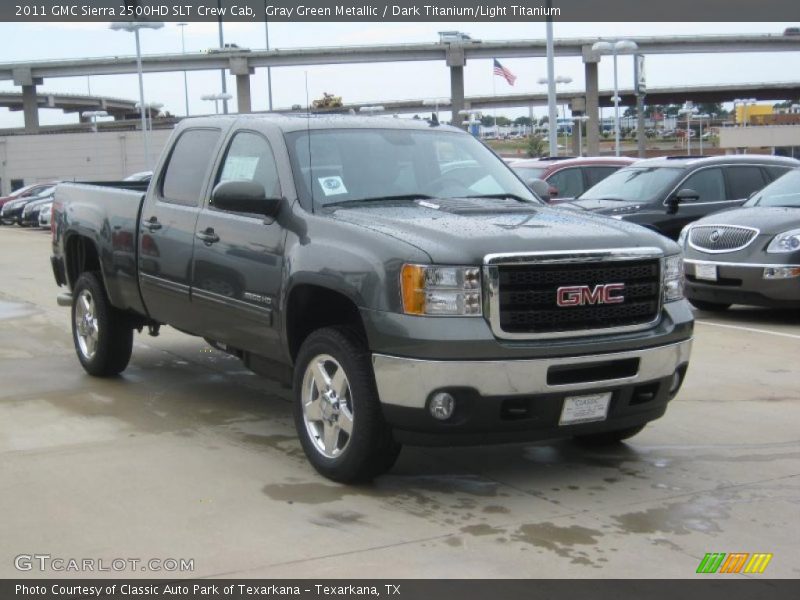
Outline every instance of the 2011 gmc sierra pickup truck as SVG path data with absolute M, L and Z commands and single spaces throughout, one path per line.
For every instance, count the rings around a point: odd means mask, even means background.
M 93 376 L 109 376 L 123 372 L 131 357 L 133 332 L 169 325 L 240 357 L 250 369 L 293 385 L 295 424 L 308 459 L 322 475 L 349 483 L 371 478 L 391 468 L 403 443 L 452 445 L 572 437 L 594 443 L 613 443 L 631 436 L 662 414 L 681 386 L 690 355 L 694 319 L 683 294 L 682 256 L 675 242 L 638 226 L 604 217 L 546 207 L 498 157 L 467 132 L 433 123 L 388 118 L 259 116 L 184 119 L 175 130 L 146 190 L 134 182 L 127 188 L 61 183 L 54 203 L 52 264 L 57 284 L 69 286 L 58 302 L 71 306 L 74 344 L 81 364 Z

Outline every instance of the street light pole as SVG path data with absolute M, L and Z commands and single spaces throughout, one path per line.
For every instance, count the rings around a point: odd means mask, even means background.
M 144 97 L 143 72 L 142 68 L 140 39 L 139 30 L 144 28 L 155 29 L 159 29 L 163 27 L 163 23 L 155 22 L 115 22 L 110 25 L 111 30 L 133 32 L 135 37 L 137 73 L 138 75 L 140 114 L 141 128 L 143 140 L 145 165 L 147 169 L 151 169 L 149 141 L 145 112 L 146 108 Z
M 554 58 L 553 22 L 551 16 L 546 17 L 546 43 L 547 65 L 548 94 L 548 128 L 549 154 L 554 157 L 558 155 L 557 132 L 557 127 L 553 127 L 557 122 L 556 90 Z M 548 16 L 552 12 L 552 0 L 547 0 L 546 5 L 548 11 Z
M 188 85 L 187 72 L 185 69 L 183 72 L 184 85 L 185 99 L 185 110 L 186 116 L 189 116 L 189 104 Z M 177 23 L 177 25 L 181 30 L 181 42 L 182 54 L 185 54 L 185 37 L 184 35 L 185 27 L 189 24 L 185 22 Z
M 554 90 L 557 84 L 567 84 L 572 82 L 572 77 L 560 76 L 553 78 L 549 76 L 546 78 L 540 78 L 538 81 L 539 84 L 548 84 L 548 90 L 552 81 Z M 558 117 L 556 112 L 555 120 L 552 120 L 550 116 L 548 116 L 549 124 L 549 130 L 555 131 L 554 136 L 556 139 L 556 149 L 555 154 L 551 154 L 551 156 L 558 156 L 557 140 L 558 132 Z M 555 107 L 557 107 L 557 98 Z M 566 138 L 565 140 L 565 149 L 566 147 Z M 564 111 L 564 119 L 565 117 L 565 109 Z M 555 124 L 555 129 L 552 128 Z
M 267 65 L 267 76 L 268 98 L 268 110 L 273 111 L 272 87 L 271 82 L 271 67 Z M 265 12 L 265 40 L 266 50 L 270 51 L 269 34 L 269 28 L 268 21 L 266 18 L 266 14 L 267 0 L 264 0 Z
M 601 54 L 612 54 L 613 58 L 614 84 L 614 98 L 613 98 L 615 113 L 614 117 L 615 123 L 615 155 L 620 157 L 620 127 L 619 106 L 618 71 L 618 54 L 623 53 L 630 53 L 638 50 L 638 46 L 635 42 L 628 40 L 618 40 L 613 42 L 603 41 L 596 42 L 592 47 L 592 51 Z
M 217 0 L 218 8 L 219 10 L 218 23 L 219 43 L 220 49 L 224 49 L 223 23 L 222 14 L 222 0 Z M 221 78 L 221 85 L 222 95 L 227 95 L 227 87 L 225 70 L 224 68 L 220 70 Z M 223 99 L 223 110 L 224 114 L 228 114 L 228 104 L 227 99 Z

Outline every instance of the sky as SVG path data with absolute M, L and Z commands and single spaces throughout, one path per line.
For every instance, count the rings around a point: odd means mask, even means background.
M 305 78 L 307 73 L 311 100 L 327 92 L 342 96 L 345 102 L 371 102 L 418 98 L 449 97 L 449 72 L 442 61 L 272 68 L 273 107 L 280 108 L 306 104 Z M 437 31 L 461 30 L 480 40 L 516 40 L 545 38 L 545 24 L 541 23 L 274 23 L 269 25 L 270 47 L 277 48 L 365 45 L 438 41 Z M 725 83 L 794 82 L 800 75 L 800 52 L 767 54 L 724 54 L 648 56 L 646 68 L 648 87 Z M 133 35 L 109 30 L 106 23 L 0 23 L 0 61 L 6 62 L 135 54 Z M 556 38 L 664 35 L 781 33 L 794 23 L 556 23 L 554 27 Z M 502 59 L 502 63 L 518 77 L 514 88 L 492 75 L 491 60 L 470 60 L 465 69 L 465 90 L 467 95 L 491 95 L 494 87 L 498 93 L 545 92 L 547 87 L 536 82 L 546 75 L 545 58 Z M 137 75 L 124 75 L 47 79 L 39 88 L 40 92 L 88 93 L 138 100 Z M 145 74 L 145 102 L 159 102 L 172 114 L 185 115 L 183 75 L 179 73 Z M 213 103 L 201 100 L 201 96 L 221 91 L 219 70 L 188 73 L 189 111 L 192 115 L 214 112 Z M 142 31 L 142 54 L 176 53 L 181 51 L 181 31 L 175 23 L 166 23 L 163 29 Z M 265 47 L 264 23 L 224 23 L 225 42 L 260 50 Z M 199 51 L 219 46 L 217 23 L 190 23 L 185 29 L 186 52 Z M 583 90 L 584 72 L 580 57 L 556 59 L 556 74 L 573 78 L 560 90 Z M 267 69 L 257 69 L 250 82 L 254 111 L 267 109 Z M 631 56 L 619 58 L 619 87 L 632 87 L 633 67 Z M 66 115 L 56 110 L 41 110 L 41 124 L 77 122 L 77 114 Z M 612 60 L 606 59 L 600 63 L 600 88 L 611 89 L 613 82 Z M 22 126 L 22 114 L 0 108 L 0 127 Z M 527 114 L 527 109 L 497 111 L 512 117 Z M 0 81 L 0 90 L 20 90 L 9 81 Z M 228 92 L 235 94 L 234 78 L 228 76 Z M 538 108 L 536 114 L 544 114 L 545 108 Z

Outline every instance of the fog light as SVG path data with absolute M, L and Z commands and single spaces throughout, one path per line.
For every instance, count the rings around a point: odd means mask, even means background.
M 764 269 L 763 276 L 764 279 L 787 279 L 800 276 L 800 267 L 769 267 Z
M 669 391 L 670 394 L 675 394 L 681 386 L 682 378 L 680 372 L 675 372 L 672 379 L 671 384 Z
M 444 392 L 439 392 L 432 397 L 429 406 L 430 413 L 436 420 L 447 420 L 452 416 L 455 406 L 455 399 L 451 394 Z

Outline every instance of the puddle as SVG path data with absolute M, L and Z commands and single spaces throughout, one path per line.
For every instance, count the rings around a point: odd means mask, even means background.
M 35 306 L 27 303 L 21 303 L 4 301 L 0 301 L 0 320 L 8 320 L 21 318 L 35 314 L 40 311 Z
M 568 558 L 574 564 L 595 566 L 593 561 L 589 558 L 588 553 L 576 547 L 585 546 L 589 549 L 598 543 L 598 538 L 603 536 L 603 532 L 580 526 L 574 525 L 565 527 L 548 522 L 520 526 L 511 536 L 511 540 L 531 545 L 551 551 L 564 558 Z

